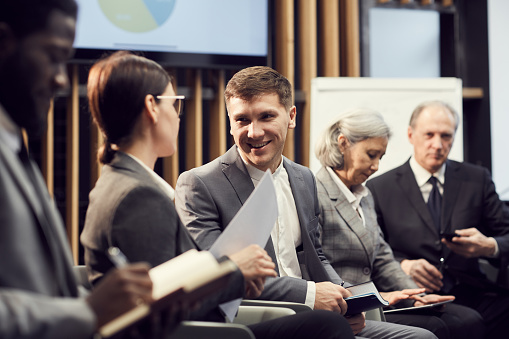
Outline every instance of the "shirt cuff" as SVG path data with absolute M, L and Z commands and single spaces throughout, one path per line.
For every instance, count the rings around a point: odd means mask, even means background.
M 495 258 L 499 257 L 500 252 L 499 248 L 498 243 L 493 237 L 490 238 L 495 240 L 495 249 L 494 253 L 490 256 L 487 257 L 491 258 Z
M 311 308 L 312 309 L 314 309 L 316 294 L 316 286 L 314 281 L 307 281 L 307 291 L 306 295 L 305 304 Z

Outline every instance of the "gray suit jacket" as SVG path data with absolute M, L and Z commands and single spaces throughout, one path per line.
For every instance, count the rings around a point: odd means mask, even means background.
M 111 246 L 119 247 L 131 262 L 146 261 L 152 266 L 156 266 L 181 254 L 190 249 L 198 248 L 179 218 L 172 201 L 151 176 L 138 162 L 122 152 L 117 152 L 111 163 L 104 166 L 100 177 L 90 195 L 90 200 L 81 241 L 85 249 L 85 261 L 89 271 L 89 277 L 92 283 L 96 283 L 113 265 L 106 255 L 107 249 Z M 244 282 L 241 272 L 238 270 L 225 291 L 204 301 L 200 309 L 192 315 L 193 319 L 220 321 L 225 319 L 218 313 L 217 304 L 241 297 L 244 291 Z
M 235 145 L 224 155 L 205 165 L 191 170 L 181 174 L 177 182 L 176 193 L 176 207 L 181 219 L 188 228 L 195 239 L 203 248 L 209 248 L 232 219 L 255 188 Z M 302 250 L 297 252 L 304 279 L 281 277 L 268 279 L 260 299 L 300 302 L 304 303 L 307 289 L 306 279 L 317 282 L 328 281 L 338 283 L 342 281 L 330 265 L 323 253 L 319 240 L 318 207 L 315 180 L 310 170 L 284 158 L 284 166 L 287 171 L 299 218 L 303 245 Z M 270 238 L 265 249 L 276 263 L 274 248 Z
M 356 284 L 372 280 L 380 291 L 387 292 L 409 288 L 417 288 L 417 286 L 408 275 L 403 272 L 399 264 L 394 258 L 391 248 L 385 241 L 382 233 L 377 223 L 373 199 L 371 193 L 361 200 L 361 207 L 366 221 L 364 226 L 359 216 L 352 208 L 347 199 L 326 169 L 322 167 L 316 175 L 318 196 L 320 207 L 320 223 L 322 227 L 322 244 L 324 252 L 331 264 L 341 277 L 351 283 Z
M 398 261 L 405 259 L 413 259 L 424 258 L 434 265 L 439 265 L 439 258 L 444 257 L 450 273 L 463 281 L 484 286 L 486 282 L 484 273 L 480 271 L 477 258 L 468 259 L 454 253 L 441 243 L 439 237 L 408 161 L 405 164 L 367 182 L 367 185 L 373 194 L 379 224 Z M 497 240 L 504 268 L 509 260 L 509 209 L 499 199 L 488 171 L 482 167 L 448 160 L 446 164 L 445 181 L 441 220 L 442 231 L 452 231 L 463 228 L 476 227 L 487 236 L 492 236 Z
M 84 338 L 91 337 L 95 324 L 95 317 L 83 298 L 77 298 L 78 290 L 72 271 L 72 261 L 62 221 L 48 193 L 37 166 L 31 162 L 27 170 L 16 155 L 0 140 L 0 257 L 2 261 L 0 272 L 0 338 Z

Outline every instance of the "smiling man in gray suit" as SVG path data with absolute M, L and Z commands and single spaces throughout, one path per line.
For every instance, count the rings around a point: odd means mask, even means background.
M 342 287 L 342 280 L 332 268 L 323 254 L 319 238 L 318 214 L 319 210 L 314 177 L 309 169 L 299 165 L 282 156 L 283 149 L 288 129 L 296 128 L 296 108 L 292 104 L 292 87 L 287 79 L 269 67 L 251 67 L 238 72 L 228 83 L 225 94 L 232 134 L 236 144 L 222 156 L 203 166 L 184 173 L 178 179 L 176 191 L 176 207 L 181 218 L 202 248 L 209 248 L 239 210 L 267 169 L 271 171 L 276 187 L 279 215 L 266 247 L 267 251 L 277 265 L 278 278 L 268 279 L 260 299 L 298 302 L 307 304 L 314 309 L 324 309 L 344 314 L 346 310 L 345 298 L 350 293 Z M 363 314 L 348 319 L 353 331 L 360 336 L 375 338 L 395 338 L 434 337 L 429 331 L 394 324 L 366 321 Z

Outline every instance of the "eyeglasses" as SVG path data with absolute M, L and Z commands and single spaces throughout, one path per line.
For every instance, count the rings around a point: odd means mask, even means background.
M 174 96 L 168 95 L 159 95 L 155 97 L 158 99 L 176 99 L 173 105 L 179 117 L 181 117 L 183 114 L 183 109 L 185 96 L 183 95 L 172 95 Z

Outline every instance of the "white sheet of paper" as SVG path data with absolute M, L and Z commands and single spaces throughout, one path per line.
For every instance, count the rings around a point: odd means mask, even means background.
M 253 191 L 242 207 L 212 246 L 210 252 L 217 258 L 235 253 L 252 244 L 256 244 L 264 248 L 270 236 L 271 231 L 276 221 L 278 214 L 277 198 L 274 184 L 270 170 L 267 170 L 259 183 Z M 242 299 L 238 299 L 219 305 L 230 321 L 234 318 Z

